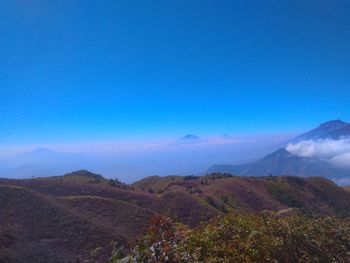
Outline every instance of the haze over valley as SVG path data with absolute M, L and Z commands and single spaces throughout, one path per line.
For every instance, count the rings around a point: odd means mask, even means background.
M 198 139 L 194 141 L 186 139 L 147 142 L 121 143 L 116 142 L 87 145 L 70 146 L 63 149 L 54 150 L 55 147 L 29 149 L 13 155 L 0 158 L 0 175 L 13 178 L 23 178 L 52 175 L 60 175 L 75 170 L 88 169 L 112 178 L 116 178 L 129 183 L 150 175 L 167 175 L 174 174 L 183 175 L 204 173 L 211 164 L 224 162 L 239 164 L 243 162 L 252 161 L 277 148 L 280 143 L 288 139 L 290 135 L 244 136 L 233 138 L 227 136 L 223 137 L 219 136 L 206 139 Z M 73 151 L 66 149 L 74 147 Z
M 53 175 L 61 175 L 75 170 L 86 169 L 102 174 L 110 178 L 117 178 L 124 182 L 131 183 L 144 177 L 154 175 L 164 176 L 169 175 L 201 175 L 214 172 L 221 172 L 241 176 L 293 175 L 298 176 L 324 176 L 342 185 L 350 184 L 349 174 L 350 170 L 350 134 L 349 130 L 350 124 L 340 120 L 333 120 L 322 124 L 308 132 L 298 135 L 285 134 L 279 135 L 242 136 L 232 137 L 228 135 L 208 138 L 204 138 L 194 135 L 188 135 L 176 140 L 124 143 L 110 142 L 81 145 L 70 145 L 65 147 L 70 152 L 56 151 L 46 148 L 37 148 L 0 159 L 0 173 L 3 177 L 16 178 L 23 178 Z M 87 152 L 71 152 L 74 147 L 76 151 L 82 148 Z

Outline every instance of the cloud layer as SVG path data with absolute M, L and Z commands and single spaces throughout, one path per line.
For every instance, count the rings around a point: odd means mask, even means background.
M 330 139 L 318 140 L 308 140 L 299 142 L 294 144 L 290 143 L 286 148 L 289 152 L 295 155 L 302 157 L 314 157 L 323 159 L 328 161 L 335 165 L 339 166 L 343 166 L 350 167 L 350 138 L 344 138 L 337 140 Z

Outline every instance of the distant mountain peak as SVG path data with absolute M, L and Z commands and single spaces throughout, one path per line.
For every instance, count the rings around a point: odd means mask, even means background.
M 268 155 L 261 159 L 260 158 L 260 162 L 262 160 L 267 161 L 265 160 L 276 159 L 282 159 L 294 156 L 295 155 L 292 155 L 288 150 L 284 148 L 281 148 L 277 150 Z
M 195 135 L 191 134 L 188 134 L 178 140 L 175 144 L 176 145 L 189 145 L 196 144 L 202 141 L 203 140 L 199 137 Z
M 332 120 L 324 123 L 312 130 L 297 137 L 290 142 L 294 143 L 305 140 L 314 140 L 323 139 L 327 138 L 332 137 L 331 134 L 337 131 L 339 131 L 345 127 L 349 125 L 349 124 L 339 119 L 335 120 Z
M 189 135 L 185 135 L 185 136 L 180 139 L 182 140 L 200 140 L 200 137 L 197 136 L 192 134 L 187 134 Z
M 324 123 L 319 126 L 320 127 L 324 128 L 335 127 L 340 127 L 340 128 L 345 126 L 349 124 L 339 119 L 336 120 L 332 120 Z
M 277 150 L 269 155 L 270 156 L 275 155 L 273 156 L 280 155 L 290 155 L 290 151 L 289 153 L 285 148 L 281 148 Z

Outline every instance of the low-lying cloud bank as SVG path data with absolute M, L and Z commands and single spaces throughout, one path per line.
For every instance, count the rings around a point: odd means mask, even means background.
M 350 168 L 350 137 L 337 140 L 330 139 L 316 140 L 310 140 L 302 141 L 294 144 L 290 142 L 286 148 L 289 153 L 302 157 L 313 157 L 323 159 L 328 161 L 337 166 L 348 167 Z

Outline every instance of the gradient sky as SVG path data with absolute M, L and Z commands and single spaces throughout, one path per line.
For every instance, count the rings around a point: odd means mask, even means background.
M 105 0 L 101 1 L 83 0 L 0 0 L 0 145 L 21 144 L 63 143 L 80 141 L 178 136 L 189 133 L 205 136 L 214 134 L 281 133 L 306 130 L 327 120 L 340 118 L 350 122 L 350 1 L 333 0 L 249 1 L 191 0 L 157 1 Z

